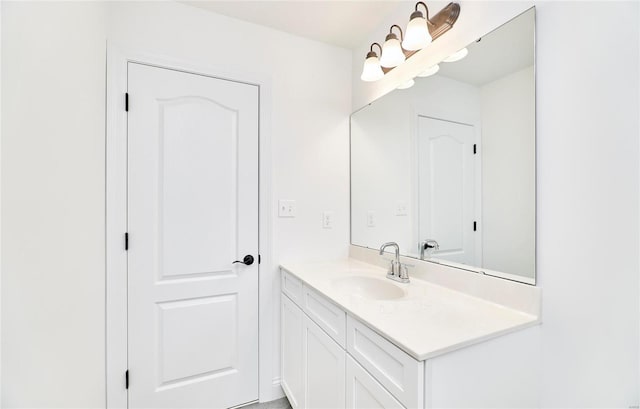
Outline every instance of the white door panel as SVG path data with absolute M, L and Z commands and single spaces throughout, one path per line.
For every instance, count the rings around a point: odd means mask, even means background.
M 237 199 L 236 195 L 237 177 L 237 112 L 206 98 L 184 97 L 158 102 L 161 123 L 164 127 L 159 133 L 159 173 L 160 205 L 159 237 L 161 248 L 161 279 L 229 272 L 229 261 L 237 252 L 236 232 L 234 222 L 237 218 Z
M 420 240 L 432 239 L 438 242 L 440 249 L 433 252 L 433 257 L 471 265 L 475 265 L 475 234 L 473 227 L 475 216 L 475 169 L 473 149 L 474 139 L 474 130 L 472 126 L 448 121 L 419 116 L 418 121 L 420 226 Z
M 159 360 L 162 364 L 160 371 L 160 388 L 170 386 L 176 382 L 194 376 L 212 375 L 220 371 L 233 371 L 234 363 L 237 352 L 236 344 L 237 340 L 236 321 L 237 296 L 234 294 L 200 298 L 193 300 L 183 300 L 158 303 L 159 313 L 158 321 L 159 325 Z M 231 329 L 230 333 L 226 336 L 220 336 L 216 332 L 216 326 L 210 325 L 211 322 L 219 323 L 219 327 Z M 234 353 L 222 355 L 218 351 L 233 351 Z
M 128 256 L 129 276 L 129 407 L 228 407 L 257 399 L 258 395 L 258 303 L 258 89 L 254 86 L 129 62 L 128 71 L 129 110 L 128 124 L 129 174 L 128 220 L 130 243 Z M 231 264 L 249 254 L 257 260 L 253 265 Z

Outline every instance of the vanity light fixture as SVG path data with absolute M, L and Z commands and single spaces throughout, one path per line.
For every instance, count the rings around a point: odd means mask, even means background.
M 366 57 L 361 77 L 362 80 L 367 82 L 379 80 L 387 73 L 404 62 L 408 58 L 452 28 L 458 18 L 461 6 L 457 3 L 450 3 L 431 18 L 429 16 L 429 10 L 426 4 L 421 1 L 415 4 L 414 11 L 410 17 L 405 34 L 399 25 L 392 25 L 384 43 L 381 48 L 379 60 L 377 55 L 373 50 L 373 46 L 378 44 L 373 43 Z M 394 31 L 395 27 L 400 33 L 400 39 Z M 420 6 L 424 7 L 425 14 L 420 10 Z M 377 68 L 381 68 L 382 76 Z M 426 76 L 426 71 L 422 75 Z
M 380 61 L 377 54 L 373 49 L 374 45 L 380 49 L 380 53 L 382 53 L 382 48 L 379 43 L 374 43 L 370 45 L 370 50 L 367 54 L 365 62 L 361 76 L 361 80 L 368 82 L 376 81 L 384 77 L 384 73 L 381 67 Z
M 415 80 L 413 79 L 411 79 L 407 81 L 398 86 L 397 89 L 402 90 L 410 88 L 415 84 Z
M 403 34 L 402 30 L 399 26 L 394 24 L 390 27 L 390 31 L 386 37 L 382 48 L 380 62 L 381 66 L 389 68 L 395 67 L 403 63 L 407 59 L 402 49 L 401 42 L 403 38 Z M 393 31 L 394 26 L 400 31 L 400 41 L 397 36 Z
M 440 68 L 438 64 L 437 64 L 428 68 L 419 74 L 418 73 L 418 77 L 427 77 L 436 74 L 439 70 Z
M 402 46 L 405 50 L 414 51 L 420 50 L 428 45 L 433 41 L 427 25 L 433 25 L 429 19 L 429 11 L 427 6 L 424 2 L 420 1 L 415 6 L 415 11 L 410 16 L 410 20 L 405 31 L 405 35 L 402 44 Z M 420 5 L 424 6 L 426 18 L 418 8 Z
M 461 49 L 447 57 L 447 58 L 443 59 L 443 62 L 454 62 L 458 61 L 462 59 L 468 55 L 468 50 L 465 46 L 465 48 Z

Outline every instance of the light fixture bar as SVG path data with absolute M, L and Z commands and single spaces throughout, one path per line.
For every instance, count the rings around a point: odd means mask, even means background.
M 428 29 L 433 41 L 451 29 L 459 17 L 460 11 L 460 5 L 457 3 L 449 3 L 448 5 L 432 17 L 427 19 L 429 20 Z M 413 51 L 403 50 L 404 54 L 407 59 L 419 51 Z M 395 68 L 382 67 L 382 69 L 385 74 Z
M 452 28 L 459 16 L 460 10 L 460 5 L 457 3 L 450 3 L 444 8 L 430 19 L 431 25 L 429 25 L 429 30 L 433 40 L 434 40 Z

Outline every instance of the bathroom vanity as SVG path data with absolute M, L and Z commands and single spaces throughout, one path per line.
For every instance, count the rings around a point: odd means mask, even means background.
M 402 284 L 386 279 L 387 268 L 362 261 L 377 263 L 374 252 L 352 246 L 350 259 L 326 263 L 281 265 L 281 285 L 282 387 L 294 408 L 417 408 L 471 406 L 536 406 L 534 384 L 536 361 L 533 348 L 537 334 L 535 326 L 540 322 L 540 288 L 434 264 L 423 263 L 410 269 L 410 283 Z
M 330 263 L 281 265 L 282 386 L 294 408 L 353 408 L 538 407 L 539 359 L 540 288 L 535 286 L 535 49 L 534 44 L 535 12 L 532 8 L 466 46 L 463 60 L 450 56 L 412 80 L 413 88 L 401 86 L 351 115 L 351 243 L 349 259 Z M 392 247 L 396 256 L 390 263 L 384 250 Z

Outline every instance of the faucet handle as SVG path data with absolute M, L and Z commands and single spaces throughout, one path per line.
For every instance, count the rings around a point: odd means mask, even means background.
M 408 270 L 408 265 L 405 264 L 400 267 L 400 269 L 399 273 L 401 279 L 406 280 L 407 282 L 409 281 Z
M 395 270 L 394 267 L 395 263 L 396 263 L 395 259 L 387 258 L 385 256 L 384 260 L 386 260 L 389 264 L 389 270 L 391 271 Z

